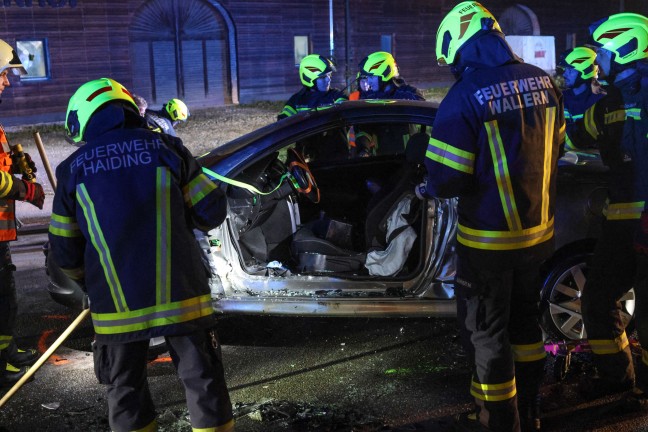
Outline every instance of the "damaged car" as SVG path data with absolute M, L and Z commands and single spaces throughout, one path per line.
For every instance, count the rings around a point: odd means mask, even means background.
M 456 315 L 453 284 L 455 269 L 456 199 L 417 200 L 413 190 L 423 177 L 425 153 L 438 105 L 431 102 L 368 100 L 346 102 L 324 109 L 302 113 L 264 127 L 221 146 L 198 158 L 205 173 L 226 192 L 229 213 L 224 223 L 207 233 L 196 232 L 210 277 L 214 309 L 221 314 L 317 315 L 354 317 L 451 317 Z M 560 161 L 556 215 L 556 253 L 544 265 L 544 284 L 541 290 L 542 326 L 550 339 L 577 340 L 586 337 L 580 313 L 580 296 L 587 277 L 587 260 L 592 254 L 605 198 L 607 172 L 595 151 L 566 154 Z M 80 304 L 81 290 L 48 259 L 49 292 L 56 301 L 76 307 Z M 358 132 L 372 135 L 376 144 L 370 157 L 349 157 Z M 634 295 L 631 290 L 622 300 L 629 322 L 634 310 Z

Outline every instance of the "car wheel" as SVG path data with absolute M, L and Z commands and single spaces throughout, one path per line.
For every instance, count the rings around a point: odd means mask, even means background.
M 593 255 L 593 247 L 588 250 L 582 250 L 559 256 L 550 262 L 541 293 L 541 322 L 543 329 L 549 338 L 554 338 L 559 340 L 576 341 L 587 338 L 586 330 L 582 320 L 581 305 L 581 295 L 587 279 L 588 270 L 587 266 L 588 260 Z M 627 328 L 633 317 L 635 306 L 635 294 L 633 288 L 620 299 L 622 305 L 623 319 Z

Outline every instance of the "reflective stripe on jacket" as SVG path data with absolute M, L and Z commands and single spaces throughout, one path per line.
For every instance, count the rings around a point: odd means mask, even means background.
M 467 247 L 485 250 L 518 250 L 543 244 L 553 238 L 554 208 L 557 162 L 565 136 L 565 127 L 562 95 L 548 75 L 536 66 L 514 62 L 499 67 L 479 69 L 466 72 L 452 88 L 442 102 L 435 120 L 426 156 L 427 177 L 427 192 L 430 196 L 449 197 L 458 196 L 459 225 L 457 238 L 459 243 Z
M 59 266 L 71 277 L 84 280 L 90 299 L 91 314 L 98 340 L 123 342 L 175 334 L 213 325 L 213 312 L 207 272 L 202 260 L 202 253 L 192 232 L 195 227 L 210 229 L 221 223 L 225 216 L 226 203 L 221 190 L 204 174 L 196 161 L 178 139 L 139 128 L 113 130 L 89 141 L 57 167 L 58 186 L 54 199 L 52 217 L 49 230 L 50 250 Z

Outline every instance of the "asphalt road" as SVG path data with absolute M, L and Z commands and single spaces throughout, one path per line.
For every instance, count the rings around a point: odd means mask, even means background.
M 237 432 L 315 431 L 450 431 L 453 415 L 469 409 L 468 385 L 469 372 L 457 340 L 454 321 L 431 319 L 358 319 L 229 317 L 219 320 L 227 380 L 237 417 Z M 95 380 L 90 349 L 92 326 L 86 320 L 36 374 L 36 379 L 22 388 L 0 411 L 0 431 L 107 431 L 106 406 L 103 389 Z M 591 370 L 586 357 L 574 357 L 572 368 L 564 381 L 558 383 L 553 376 L 553 357 L 548 363 L 543 395 L 543 423 L 545 431 L 648 431 L 648 417 L 643 413 L 628 412 L 618 397 L 586 403 L 578 398 L 575 391 L 578 378 Z M 18 341 L 25 346 L 38 346 L 42 353 L 73 320 L 76 314 L 53 302 L 46 292 L 46 278 L 41 247 L 46 237 L 42 234 L 22 237 L 13 249 L 20 310 Z M 149 365 L 149 380 L 158 411 L 161 431 L 190 431 L 182 389 L 167 356 L 163 355 Z

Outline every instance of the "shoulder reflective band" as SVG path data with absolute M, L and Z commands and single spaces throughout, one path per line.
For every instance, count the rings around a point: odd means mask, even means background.
M 278 190 L 284 181 L 284 180 L 288 179 L 296 189 L 299 189 L 299 186 L 293 178 L 287 173 L 282 176 L 278 184 L 272 191 L 268 192 L 262 192 L 253 186 L 245 183 L 228 178 L 217 173 L 207 168 L 203 167 L 202 169 L 204 173 L 213 178 L 236 187 L 239 187 L 248 190 L 253 193 L 261 195 L 269 195 Z

